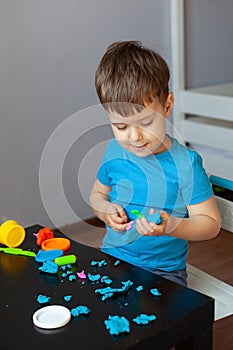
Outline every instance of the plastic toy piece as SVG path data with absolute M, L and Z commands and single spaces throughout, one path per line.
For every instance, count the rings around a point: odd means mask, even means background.
M 25 230 L 25 229 L 14 220 L 6 220 L 0 227 L 0 243 L 5 245 L 9 247 L 18 247 L 24 240 L 26 235 Z
M 82 279 L 86 279 L 87 277 L 85 273 L 84 274 L 84 270 L 80 271 L 82 272 L 77 272 L 77 276 Z
M 76 263 L 76 256 L 72 254 L 72 255 L 63 256 L 55 258 L 54 262 L 59 266 L 70 264 L 72 264 Z
M 37 245 L 40 246 L 41 246 L 42 243 L 48 239 L 52 239 L 54 236 L 53 232 L 50 228 L 46 227 L 41 229 L 40 229 L 36 235 L 37 237 Z
M 69 249 L 70 247 L 70 240 L 69 240 L 65 238 L 52 238 L 47 240 L 42 243 L 41 248 L 46 251 L 48 250 L 55 249 L 59 249 L 64 251 Z
M 125 332 L 128 333 L 130 332 L 130 322 L 123 316 L 121 317 L 116 315 L 114 316 L 109 315 L 107 320 L 104 321 L 106 328 L 112 336 L 113 335 L 118 335 Z
M 155 315 L 151 315 L 141 314 L 132 320 L 134 321 L 134 322 L 139 325 L 145 325 L 152 321 L 156 319 L 156 316 Z
M 8 254 L 17 255 L 21 255 L 30 257 L 34 257 L 37 255 L 34 252 L 30 251 L 26 251 L 19 248 L 13 248 L 9 247 L 7 248 L 0 248 L 0 252 L 1 251 Z

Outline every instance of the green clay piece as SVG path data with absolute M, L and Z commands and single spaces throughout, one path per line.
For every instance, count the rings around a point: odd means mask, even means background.
M 22 250 L 21 248 L 13 248 L 10 247 L 6 248 L 0 248 L 0 251 L 3 251 L 5 253 L 15 255 L 20 255 L 32 257 L 34 257 L 37 255 L 34 252 Z
M 140 213 L 138 210 L 131 210 L 131 213 L 135 215 L 139 218 L 143 218 L 145 216 L 141 214 Z
M 74 264 L 76 261 L 76 256 L 74 255 L 66 255 L 68 256 L 63 256 L 55 258 L 54 261 L 58 266 L 66 265 L 70 264 Z

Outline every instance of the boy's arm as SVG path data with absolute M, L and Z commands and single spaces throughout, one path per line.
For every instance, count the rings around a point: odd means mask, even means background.
M 98 178 L 94 184 L 90 194 L 90 198 L 89 198 L 92 209 L 95 215 L 106 224 L 112 228 L 116 231 L 124 231 L 127 226 L 127 222 L 128 220 L 124 210 L 120 205 L 113 203 L 109 202 L 109 193 L 112 187 L 106 186 L 99 182 Z
M 186 239 L 192 241 L 205 240 L 213 238 L 218 234 L 221 227 L 221 219 L 219 211 L 217 207 L 216 202 L 213 196 L 211 198 L 205 201 L 198 204 L 188 206 L 189 218 L 185 218 L 180 221 L 175 229 L 173 229 L 169 234 L 169 231 L 172 226 L 169 228 L 170 225 L 167 226 L 168 234 L 175 237 L 180 238 Z
M 197 241 L 210 239 L 215 237 L 219 232 L 221 225 L 221 220 L 220 215 L 213 195 L 211 198 L 198 204 L 188 206 L 189 218 L 179 218 L 172 216 L 165 212 L 161 212 L 162 223 L 158 225 L 152 223 L 148 223 L 146 219 L 137 220 L 137 229 L 141 234 L 146 235 L 153 235 L 157 236 L 164 235 L 168 235 L 179 238 L 192 241 Z

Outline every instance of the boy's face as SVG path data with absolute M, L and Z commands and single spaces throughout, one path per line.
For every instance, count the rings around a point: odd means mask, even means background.
M 109 118 L 115 138 L 121 146 L 139 157 L 144 157 L 149 155 L 163 152 L 170 147 L 170 140 L 166 136 L 166 120 L 170 115 L 174 100 L 172 92 L 169 95 L 163 107 L 157 98 L 153 103 L 148 105 L 141 111 L 126 117 L 114 112 L 109 113 Z

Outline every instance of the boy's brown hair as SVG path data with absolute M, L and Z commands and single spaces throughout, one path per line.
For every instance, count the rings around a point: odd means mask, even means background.
M 168 66 L 164 59 L 155 51 L 142 46 L 141 42 L 137 41 L 120 41 L 112 44 L 108 47 L 100 62 L 95 75 L 95 84 L 97 93 L 101 102 L 107 110 L 115 110 L 118 103 L 133 104 L 140 106 L 144 106 L 151 103 L 157 97 L 162 105 L 165 103 L 169 90 L 168 86 L 170 75 Z

